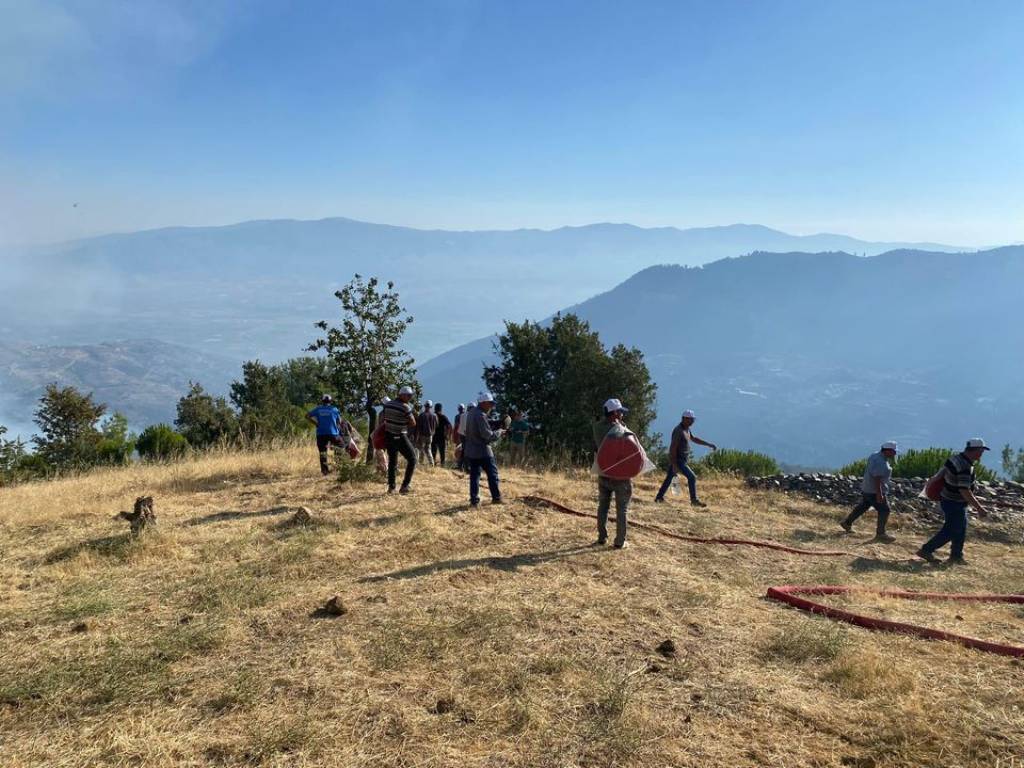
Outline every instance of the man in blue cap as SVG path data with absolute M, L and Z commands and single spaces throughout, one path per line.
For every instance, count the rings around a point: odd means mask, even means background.
M 847 533 L 852 532 L 853 523 L 872 507 L 877 510 L 877 517 L 875 541 L 888 543 L 896 540 L 886 532 L 886 524 L 890 514 L 890 509 L 887 499 L 888 484 L 892 474 L 892 468 L 889 462 L 897 455 L 898 447 L 895 442 L 890 441 L 882 444 L 880 450 L 868 457 L 861 490 L 862 495 L 861 500 L 840 524 Z
M 321 400 L 321 404 L 307 413 L 306 418 L 316 426 L 316 439 L 320 462 L 321 473 L 325 476 L 330 474 L 330 468 L 328 458 L 328 445 L 334 446 L 335 449 L 346 448 L 353 435 L 353 431 L 351 425 L 341 417 L 340 411 L 334 405 L 330 395 L 325 394 Z

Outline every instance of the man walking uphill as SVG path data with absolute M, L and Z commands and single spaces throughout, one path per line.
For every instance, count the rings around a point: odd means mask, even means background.
M 951 564 L 964 564 L 963 551 L 967 528 L 967 504 L 974 507 L 980 517 L 985 517 L 989 514 L 974 495 L 975 479 L 975 464 L 989 448 L 981 438 L 968 439 L 964 450 L 946 461 L 943 470 L 943 487 L 940 498 L 940 504 L 945 520 L 943 527 L 917 552 L 918 556 L 930 562 L 936 562 L 934 551 L 951 542 L 950 556 L 947 562 Z
M 717 446 L 701 439 L 691 433 L 691 428 L 696 419 L 693 410 L 684 410 L 680 423 L 673 429 L 669 454 L 670 463 L 666 477 L 656 497 L 655 502 L 664 502 L 664 498 L 674 478 L 681 474 L 687 479 L 690 499 L 692 506 L 703 507 L 707 506 L 697 498 L 696 484 L 696 476 L 688 464 L 692 452 L 691 443 L 709 447 L 713 451 L 717 450 Z
M 598 506 L 598 534 L 597 545 L 606 545 L 608 535 L 607 522 L 612 498 L 614 494 L 616 507 L 616 535 L 613 546 L 618 549 L 626 548 L 627 515 L 632 493 L 632 479 L 616 479 L 600 474 L 598 478 L 599 501 Z M 603 403 L 604 418 L 594 423 L 593 434 L 596 451 L 600 452 L 601 445 L 612 430 L 626 431 L 623 422 L 624 414 L 629 412 L 618 399 L 612 398 Z
M 437 403 L 434 407 L 435 415 L 437 419 L 437 426 L 433 436 L 431 447 L 431 456 L 433 461 L 439 466 L 444 466 L 446 458 L 446 448 L 448 439 L 452 432 L 452 425 L 446 414 L 443 413 L 443 404 Z
M 434 435 L 437 429 L 438 421 L 436 414 L 432 411 L 433 403 L 427 399 L 417 420 L 416 437 L 416 444 L 418 461 L 425 461 L 432 466 L 433 462 L 431 452 Z
M 417 463 L 414 449 L 409 437 L 409 430 L 416 428 L 416 419 L 410 402 L 414 394 L 411 387 L 403 386 L 400 390 L 396 399 L 390 400 L 384 404 L 381 416 L 384 422 L 385 443 L 388 459 L 388 493 L 395 493 L 398 454 L 402 455 L 406 462 L 405 473 L 400 493 L 405 494 L 410 492 L 412 479 Z
M 486 474 L 490 493 L 493 504 L 502 504 L 502 500 L 496 463 L 491 445 L 502 437 L 502 430 L 492 430 L 486 415 L 494 408 L 494 398 L 489 392 L 483 392 L 478 397 L 477 404 L 469 408 L 464 415 L 465 429 L 463 448 L 463 456 L 469 468 L 470 504 L 475 507 L 479 505 L 479 483 L 481 471 Z
M 349 423 L 342 418 L 339 410 L 334 406 L 330 395 L 323 395 L 321 404 L 307 413 L 306 418 L 316 426 L 316 439 L 319 456 L 321 473 L 325 476 L 330 474 L 330 468 L 328 458 L 328 446 L 332 445 L 336 448 L 346 448 L 350 440 L 354 438 L 355 432 Z
M 886 524 L 890 514 L 890 510 L 887 500 L 888 483 L 892 475 L 892 468 L 889 463 L 897 454 L 897 443 L 887 442 L 882 444 L 879 451 L 869 456 L 862 484 L 862 499 L 840 524 L 847 533 L 852 532 L 853 523 L 870 508 L 874 507 L 877 512 L 877 520 L 875 541 L 890 542 L 896 540 L 886 533 Z

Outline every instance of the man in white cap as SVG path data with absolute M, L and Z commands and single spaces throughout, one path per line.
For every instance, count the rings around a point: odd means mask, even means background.
M 478 395 L 477 403 L 468 409 L 463 418 L 465 425 L 463 445 L 463 457 L 469 468 L 470 505 L 474 507 L 479 506 L 479 483 L 481 471 L 486 474 L 490 493 L 493 504 L 503 504 L 496 463 L 491 445 L 502 437 L 502 430 L 492 430 L 486 415 L 494 408 L 494 397 L 488 392 L 483 392 Z
M 929 562 L 937 562 L 933 552 L 947 543 L 951 543 L 949 564 L 964 564 L 963 551 L 967 529 L 967 504 L 974 507 L 979 517 L 985 517 L 989 514 L 973 493 L 975 485 L 975 465 L 989 449 L 981 438 L 969 439 L 963 451 L 950 457 L 945 463 L 943 470 L 943 489 L 940 496 L 940 503 L 944 518 L 944 525 L 916 554 Z
M 607 543 L 607 519 L 609 514 L 612 496 L 614 495 L 616 507 L 616 534 L 613 544 L 616 549 L 626 548 L 627 519 L 628 509 L 632 494 L 632 480 L 622 480 L 598 475 L 598 538 L 595 545 L 602 546 Z M 603 441 L 610 431 L 618 426 L 624 427 L 623 419 L 628 410 L 617 397 L 606 400 L 603 407 L 604 418 L 594 423 L 593 434 L 595 450 L 599 450 Z
M 852 532 L 853 523 L 872 507 L 877 510 L 877 519 L 875 541 L 890 543 L 896 539 L 886 533 L 886 524 L 890 514 L 887 498 L 888 485 L 892 475 L 892 468 L 889 462 L 897 455 L 898 447 L 895 442 L 889 441 L 882 444 L 880 450 L 868 457 L 861 490 L 862 495 L 861 500 L 840 524 L 847 533 Z
M 680 423 L 673 429 L 669 454 L 669 468 L 665 479 L 657 494 L 655 501 L 660 503 L 665 501 L 665 496 L 676 476 L 681 474 L 687 479 L 690 499 L 692 505 L 698 507 L 706 507 L 706 504 L 698 499 L 696 488 L 696 476 L 688 464 L 692 452 L 691 443 L 708 447 L 713 451 L 717 450 L 717 445 L 707 442 L 692 434 L 691 428 L 695 420 L 694 411 L 688 409 L 683 412 Z
M 418 461 L 424 461 L 433 466 L 433 459 L 431 453 L 431 447 L 438 424 L 437 416 L 433 411 L 433 404 L 431 400 L 426 400 L 423 405 L 422 410 L 417 419 L 416 442 Z
M 405 472 L 400 494 L 410 493 L 412 479 L 416 466 L 416 455 L 408 434 L 410 429 L 415 430 L 417 422 L 410 402 L 414 395 L 414 390 L 409 386 L 403 386 L 399 391 L 397 398 L 388 401 L 384 404 L 381 415 L 385 425 L 385 437 L 388 462 L 388 493 L 395 493 L 398 454 L 402 455 L 406 462 Z

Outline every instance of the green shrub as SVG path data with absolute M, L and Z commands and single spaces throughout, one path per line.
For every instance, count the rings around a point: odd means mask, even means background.
M 189 444 L 186 438 L 167 424 L 162 423 L 148 426 L 139 436 L 136 444 L 136 448 L 140 456 L 145 459 L 163 460 L 180 457 L 188 450 Z
M 893 464 L 893 476 L 900 478 L 930 477 L 937 473 L 948 458 L 957 451 L 951 449 L 930 447 L 922 449 L 910 449 L 898 456 Z M 839 470 L 839 474 L 847 475 L 862 476 L 866 469 L 866 458 L 848 464 Z M 976 465 L 976 476 L 979 480 L 992 481 L 997 479 L 996 472 L 980 463 Z
M 728 449 L 721 449 L 708 454 L 692 466 L 696 474 L 714 473 L 714 472 L 735 474 L 745 477 L 773 475 L 781 472 L 775 459 L 768 455 L 752 451 L 743 451 Z

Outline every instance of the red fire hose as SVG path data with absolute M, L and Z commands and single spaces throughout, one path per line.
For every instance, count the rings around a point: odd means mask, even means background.
M 856 553 L 833 550 L 815 550 L 795 548 L 773 542 L 731 538 L 710 538 L 693 536 L 676 533 L 648 523 L 631 522 L 630 527 L 654 532 L 664 536 L 693 543 L 716 544 L 735 546 L 750 546 L 775 550 L 799 555 L 832 557 L 845 556 L 857 556 Z M 583 518 L 596 519 L 596 515 L 580 512 L 557 502 L 538 496 L 526 496 L 521 499 L 527 503 L 545 505 L 563 513 Z
M 831 595 L 861 592 L 902 599 L 974 602 L 998 602 L 1024 605 L 1024 595 L 932 593 L 895 590 L 876 590 L 854 586 L 773 586 L 768 588 L 767 596 L 800 609 L 869 629 L 894 632 L 923 638 L 956 642 L 966 647 L 1012 657 L 1024 658 L 1024 647 L 992 642 L 922 626 L 871 617 L 822 604 L 798 595 Z M 710 538 L 682 535 L 653 525 L 642 523 L 631 523 L 632 527 L 651 531 L 667 537 L 694 543 L 751 546 L 807 556 L 858 556 L 849 552 L 798 549 L 771 542 L 728 538 Z M 580 512 L 557 502 L 538 496 L 526 496 L 521 499 L 527 503 L 544 505 L 563 513 L 583 518 L 596 519 L 596 515 Z
M 851 586 L 774 586 L 767 589 L 767 596 L 803 610 L 869 629 L 893 632 L 931 639 L 955 642 L 967 647 L 1007 656 L 1024 658 L 1024 647 L 992 642 L 944 631 L 906 623 L 871 617 L 832 607 L 804 598 L 798 595 L 832 595 L 862 592 L 900 599 L 975 602 L 998 602 L 1024 605 L 1024 595 L 935 593 L 931 592 L 914 592 L 894 590 L 877 590 Z

